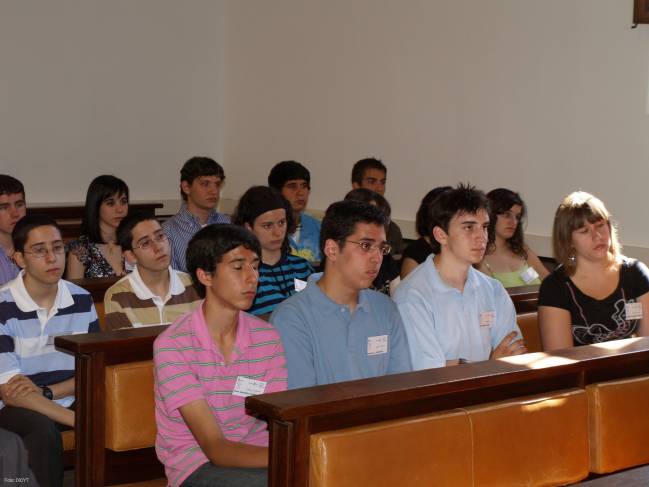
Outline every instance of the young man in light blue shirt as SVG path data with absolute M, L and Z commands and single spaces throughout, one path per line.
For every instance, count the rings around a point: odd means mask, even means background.
M 271 322 L 280 332 L 287 359 L 289 389 L 365 378 L 410 371 L 411 365 L 407 342 L 401 318 L 395 305 L 386 295 L 367 289 L 377 276 L 384 255 L 390 251 L 385 232 L 386 217 L 378 208 L 366 203 L 350 200 L 334 203 L 328 208 L 322 223 L 320 238 L 321 251 L 325 257 L 324 272 L 310 276 L 306 289 L 288 299 L 278 306 L 271 317 Z
M 394 297 L 404 322 L 415 370 L 440 367 L 473 361 L 479 361 L 526 353 L 521 333 L 516 323 L 515 309 L 509 295 L 498 281 L 476 270 L 473 266 L 482 260 L 488 241 L 487 230 L 489 222 L 488 201 L 483 193 L 470 186 L 461 185 L 438 196 L 430 210 L 434 226 L 431 241 L 435 251 L 401 283 Z

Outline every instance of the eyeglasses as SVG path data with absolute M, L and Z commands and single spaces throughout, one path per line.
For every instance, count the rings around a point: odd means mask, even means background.
M 391 251 L 391 245 L 383 243 L 377 245 L 367 241 L 363 241 L 359 242 L 350 240 L 346 240 L 344 241 L 358 245 L 366 254 L 374 250 L 378 250 L 382 256 L 388 255 Z
M 45 258 L 51 250 L 52 254 L 60 255 L 65 253 L 65 244 L 62 242 L 58 242 L 53 244 L 52 244 L 51 248 L 46 245 L 38 245 L 31 247 L 31 251 L 23 251 L 22 254 L 29 254 L 33 255 L 37 258 Z
M 133 245 L 132 249 L 141 249 L 146 251 L 152 247 L 154 243 L 161 243 L 167 241 L 167 235 L 163 231 L 159 231 L 154 234 L 152 238 L 145 237 L 139 244 Z

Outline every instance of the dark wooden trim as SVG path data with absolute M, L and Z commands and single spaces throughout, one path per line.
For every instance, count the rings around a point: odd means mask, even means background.
M 634 16 L 633 20 L 634 24 L 645 24 L 649 23 L 649 0 L 634 0 Z
M 45 214 L 57 220 L 77 220 L 80 222 L 83 216 L 85 206 L 83 204 L 75 205 L 44 205 L 34 204 L 28 206 L 27 214 Z M 129 205 L 129 211 L 142 211 L 149 212 L 154 216 L 156 209 L 163 208 L 163 204 L 159 202 L 131 202 Z
M 75 356 L 76 369 L 75 378 L 76 419 L 75 436 L 75 486 L 80 487 L 91 487 L 151 479 L 164 476 L 164 469 L 157 459 L 153 448 L 123 452 L 113 452 L 105 448 L 105 366 L 115 364 L 153 359 L 153 341 L 167 326 L 159 326 L 129 329 L 100 333 L 73 335 L 54 338 L 56 348 Z M 134 470 L 133 464 L 138 465 Z
M 270 486 L 308 486 L 310 436 L 315 433 L 387 420 L 408 417 L 489 402 L 577 387 L 605 380 L 649 374 L 649 337 L 612 342 L 599 346 L 586 346 L 548 353 L 535 353 L 506 360 L 488 361 L 454 367 L 442 368 L 314 387 L 246 398 L 246 407 L 250 412 L 266 419 L 270 428 L 271 467 Z
M 540 285 L 534 285 L 532 286 L 524 286 L 509 288 L 506 289 L 513 302 L 517 313 L 533 312 L 537 310 L 538 304 L 538 296 Z
M 114 284 L 121 278 L 118 277 L 103 277 L 105 278 L 82 279 L 71 279 L 70 281 L 88 291 L 92 296 L 93 302 L 103 302 L 106 290 Z

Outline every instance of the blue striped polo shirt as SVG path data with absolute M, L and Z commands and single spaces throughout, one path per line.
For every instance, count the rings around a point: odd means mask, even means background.
M 259 269 L 259 278 L 257 290 L 255 298 L 251 307 L 248 311 L 251 314 L 259 316 L 272 312 L 279 303 L 296 293 L 295 286 L 295 279 L 306 280 L 314 271 L 312 267 L 308 261 L 300 257 L 290 254 L 285 253 L 277 263 L 273 265 L 269 265 L 262 262 Z
M 167 236 L 170 243 L 172 254 L 172 258 L 171 265 L 174 269 L 186 272 L 186 253 L 188 244 L 191 239 L 203 226 L 195 215 L 189 212 L 186 202 L 183 202 L 177 214 L 162 223 L 162 227 Z M 209 215 L 206 225 L 213 224 L 225 224 L 230 223 L 230 217 L 214 210 Z
M 28 377 L 38 386 L 55 384 L 74 376 L 74 356 L 55 350 L 53 337 L 99 331 L 98 319 L 91 295 L 85 290 L 67 281 L 59 280 L 57 294 L 53 307 L 49 310 L 39 307 L 30 296 L 25 288 L 23 278 L 24 270 L 19 275 L 0 289 L 0 384 L 5 383 L 14 375 L 21 374 Z M 55 400 L 61 405 L 67 408 L 74 400 L 74 395 Z

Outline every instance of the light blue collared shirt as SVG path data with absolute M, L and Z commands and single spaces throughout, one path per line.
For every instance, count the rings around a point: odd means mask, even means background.
M 410 371 L 411 365 L 406 336 L 401 318 L 395 305 L 387 296 L 372 290 L 361 290 L 355 312 L 351 314 L 348 306 L 337 304 L 324 294 L 317 284 L 322 273 L 310 275 L 306 289 L 284 301 L 274 311 L 270 320 L 280 333 L 286 355 L 288 370 L 288 385 L 290 389 L 365 378 Z
M 463 292 L 447 285 L 438 274 L 431 255 L 409 275 L 397 288 L 394 299 L 402 316 L 408 339 L 414 369 L 418 370 L 445 366 L 447 360 L 466 359 L 470 361 L 488 360 L 491 352 L 509 332 L 516 331 L 522 336 L 516 322 L 516 313 L 511 299 L 500 282 L 470 267 Z

